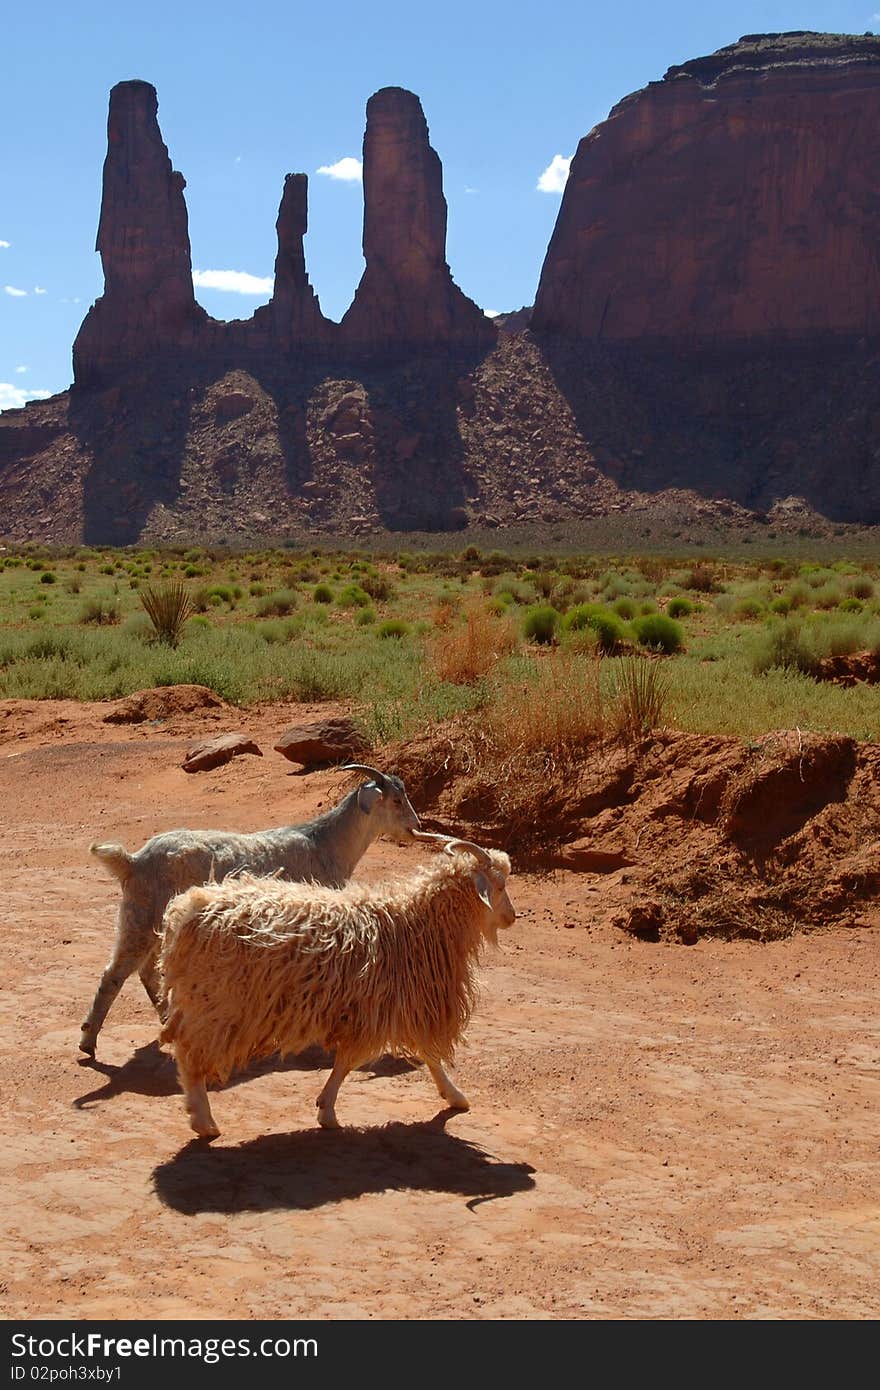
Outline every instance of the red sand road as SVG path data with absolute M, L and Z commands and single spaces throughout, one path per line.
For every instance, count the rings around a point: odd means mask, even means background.
M 223 1135 L 210 1146 L 190 1141 L 171 1059 L 156 1047 L 156 1022 L 138 981 L 129 982 L 106 1022 L 94 1065 L 77 1057 L 78 1028 L 110 948 L 118 889 L 86 851 L 94 838 L 117 838 L 133 849 L 158 830 L 182 824 L 250 829 L 304 818 L 339 796 L 339 773 L 300 775 L 271 750 L 273 739 L 303 708 L 203 712 L 135 726 L 106 726 L 100 705 L 0 703 L 0 816 L 4 853 L 3 1114 L 0 1314 L 8 1318 L 142 1318 L 869 1319 L 880 1315 L 878 927 L 838 928 L 773 944 L 703 941 L 692 947 L 634 941 L 609 924 L 632 890 L 625 873 L 513 877 L 509 888 L 520 917 L 483 970 L 483 993 L 455 1074 L 474 1107 L 467 1115 L 445 1111 L 424 1071 L 384 1059 L 350 1077 L 339 1098 L 339 1133 L 317 1130 L 313 1103 L 326 1071 L 318 1054 L 255 1067 L 212 1100 Z M 266 754 L 191 777 L 178 768 L 184 750 L 200 736 L 234 727 L 257 739 Z M 379 843 L 363 862 L 370 877 L 415 862 L 425 851 Z

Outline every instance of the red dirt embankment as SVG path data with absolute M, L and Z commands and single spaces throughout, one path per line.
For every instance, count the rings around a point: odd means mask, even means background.
M 117 838 L 133 850 L 155 831 L 182 824 L 250 829 L 302 819 L 339 799 L 342 778 L 329 769 L 302 776 L 270 748 L 303 707 L 186 710 L 172 697 L 139 724 L 106 723 L 107 706 L 25 701 L 0 703 L 0 834 L 4 843 L 3 1108 L 0 1313 L 8 1318 L 773 1318 L 872 1319 L 880 1313 L 880 1219 L 876 1119 L 880 1090 L 877 933 L 878 748 L 787 733 L 748 749 L 730 740 L 667 735 L 637 749 L 599 747 L 583 760 L 581 784 L 543 798 L 565 834 L 556 870 L 530 873 L 512 840 L 511 896 L 520 916 L 482 972 L 482 997 L 455 1072 L 473 1107 L 466 1115 L 443 1110 L 421 1069 L 379 1058 L 342 1088 L 339 1134 L 316 1130 L 314 1105 L 327 1060 L 314 1054 L 249 1069 L 213 1100 L 224 1134 L 211 1146 L 191 1142 L 171 1059 L 156 1047 L 157 1021 L 137 981 L 128 984 L 108 1017 L 93 1064 L 77 1056 L 78 1028 L 110 948 L 118 887 L 87 854 L 90 840 Z M 408 783 L 429 821 L 498 834 L 489 788 L 477 815 L 474 789 L 446 769 L 413 748 Z M 266 751 L 191 777 L 178 764 L 194 739 L 235 725 Z M 822 929 L 761 943 L 709 936 L 737 893 L 748 925 L 767 920 Z M 362 862 L 365 877 L 413 866 L 427 851 L 377 843 Z M 613 925 L 653 902 L 659 913 L 653 943 Z M 672 944 L 685 920 L 697 923 L 695 945 Z

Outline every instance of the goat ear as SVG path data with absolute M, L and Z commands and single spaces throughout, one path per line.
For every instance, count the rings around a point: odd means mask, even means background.
M 359 789 L 357 799 L 359 808 L 364 814 L 369 814 L 377 802 L 383 795 L 382 789 L 374 782 L 368 782 Z
M 488 908 L 492 909 L 491 887 L 488 879 L 485 874 L 475 871 L 471 876 L 478 895 L 481 900 Z

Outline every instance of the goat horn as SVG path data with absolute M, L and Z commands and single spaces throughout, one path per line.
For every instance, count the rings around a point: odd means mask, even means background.
M 473 843 L 465 840 L 435 832 L 419 831 L 411 832 L 412 838 L 419 840 L 434 840 L 442 842 L 444 851 L 450 854 L 460 851 L 470 852 L 476 856 L 480 862 L 486 866 L 491 866 L 492 862 L 489 854 L 484 848 Z
M 357 764 L 345 764 L 340 766 L 338 770 L 363 771 L 377 778 L 382 782 L 386 781 L 385 774 L 367 765 Z

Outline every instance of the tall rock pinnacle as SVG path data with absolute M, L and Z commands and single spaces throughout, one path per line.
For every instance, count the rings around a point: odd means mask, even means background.
M 363 150 L 364 212 L 363 248 L 366 267 L 353 302 L 342 321 L 341 336 L 346 344 L 381 348 L 412 344 L 492 342 L 496 332 L 489 318 L 454 284 L 446 259 L 447 205 L 443 194 L 441 161 L 429 142 L 429 134 L 419 99 L 409 91 L 393 87 L 377 91 L 367 103 L 367 124 Z
M 78 385 L 99 382 L 126 362 L 166 349 L 187 350 L 194 346 L 199 329 L 208 317 L 194 299 L 184 177 L 173 169 L 158 125 L 156 89 L 142 80 L 120 82 L 111 90 L 108 123 L 108 150 L 104 165 L 102 202 L 97 241 L 105 276 L 105 291 L 88 312 L 74 344 L 74 376 Z
M 880 143 L 880 37 L 795 32 L 747 36 L 714 54 L 669 69 L 664 78 L 627 97 L 578 146 L 545 262 L 531 322 L 532 328 L 583 339 L 743 342 L 777 338 L 802 339 L 818 334 L 873 335 L 880 333 Z
M 270 302 L 256 311 L 253 318 L 255 330 L 259 331 L 268 326 L 273 345 L 283 351 L 295 351 L 298 347 L 327 341 L 334 327 L 321 313 L 319 302 L 307 276 L 303 240 L 307 231 L 308 175 L 298 173 L 286 175 L 277 221 L 278 249 L 276 258 L 273 296 Z

